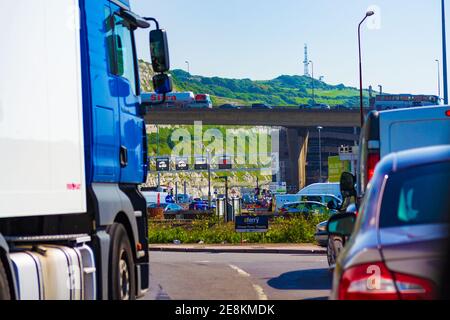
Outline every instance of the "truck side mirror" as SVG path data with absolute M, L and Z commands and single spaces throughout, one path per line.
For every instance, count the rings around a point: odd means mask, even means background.
M 165 30 L 161 29 L 157 29 L 150 32 L 150 50 L 152 65 L 154 72 L 158 73 L 162 73 L 166 72 L 170 70 L 170 64 L 168 44 L 167 35 Z
M 345 213 L 343 214 L 337 214 L 331 217 L 328 221 L 327 226 L 327 230 L 328 234 L 332 235 L 336 235 L 344 237 L 349 237 L 352 233 L 354 228 L 356 217 L 355 213 Z
M 343 172 L 340 179 L 340 185 L 341 193 L 343 197 L 347 197 L 356 196 L 356 190 L 355 186 L 356 182 L 356 179 L 354 175 L 348 172 Z
M 172 92 L 173 89 L 172 80 L 171 76 L 166 74 L 156 74 L 153 78 L 153 85 L 154 89 L 157 94 L 164 94 Z

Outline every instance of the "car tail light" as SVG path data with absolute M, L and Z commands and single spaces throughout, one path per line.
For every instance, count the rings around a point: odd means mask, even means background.
M 377 262 L 355 266 L 345 271 L 342 276 L 339 284 L 338 293 L 338 299 L 343 300 L 430 300 L 435 298 L 435 286 L 431 281 L 411 275 L 407 275 L 389 271 L 387 267 L 381 262 Z
M 447 117 L 450 117 L 450 110 L 447 110 L 445 113 Z
M 202 94 L 198 94 L 195 96 L 195 100 L 198 101 L 206 101 L 206 95 Z
M 367 163 L 367 174 L 368 182 L 372 179 L 373 175 L 374 175 L 376 166 L 380 160 L 380 156 L 379 151 L 369 151 Z

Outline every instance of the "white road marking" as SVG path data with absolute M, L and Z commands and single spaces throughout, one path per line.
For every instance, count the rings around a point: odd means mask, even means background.
M 255 290 L 258 296 L 258 299 L 261 300 L 268 300 L 268 298 L 266 294 L 264 292 L 263 288 L 261 286 L 257 285 L 254 284 L 253 287 Z
M 268 300 L 268 298 L 263 289 L 261 286 L 254 284 L 252 284 L 253 287 L 257 294 L 259 300 Z M 229 265 L 232 269 L 236 271 L 242 276 L 246 277 L 250 277 L 250 274 L 238 267 L 234 265 L 229 264 Z
M 246 277 L 250 277 L 250 274 L 249 274 L 243 270 L 238 267 L 234 265 L 232 265 L 230 264 L 229 266 L 236 271 L 241 275 Z

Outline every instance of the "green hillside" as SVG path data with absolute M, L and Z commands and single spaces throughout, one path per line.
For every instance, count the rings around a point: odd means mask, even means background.
M 312 102 L 312 79 L 304 76 L 292 76 L 282 75 L 272 80 L 262 81 L 253 81 L 249 79 L 228 79 L 217 77 L 207 77 L 191 75 L 184 71 L 179 69 L 171 71 L 174 82 L 175 91 L 192 91 L 195 93 L 207 93 L 211 95 L 215 105 L 220 105 L 224 103 L 235 103 L 243 105 L 248 105 L 254 103 L 265 103 L 276 106 L 296 106 L 302 104 L 306 104 Z M 316 79 L 314 80 L 315 96 L 316 103 L 323 103 L 333 106 L 342 104 L 353 107 L 359 105 L 359 91 L 355 88 L 347 87 L 343 84 L 337 85 L 330 85 Z M 151 65 L 140 60 L 141 75 L 143 86 L 146 91 L 153 90 L 149 86 L 151 75 Z M 369 94 L 365 92 L 366 97 Z

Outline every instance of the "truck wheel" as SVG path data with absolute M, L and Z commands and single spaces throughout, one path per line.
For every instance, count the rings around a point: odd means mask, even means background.
M 8 279 L 4 268 L 2 262 L 0 258 L 0 300 L 10 300 L 11 298 L 10 291 L 8 283 Z
M 135 300 L 136 297 L 135 268 L 130 242 L 124 226 L 122 224 L 114 223 L 106 229 L 111 238 L 109 268 L 109 299 L 114 300 Z

